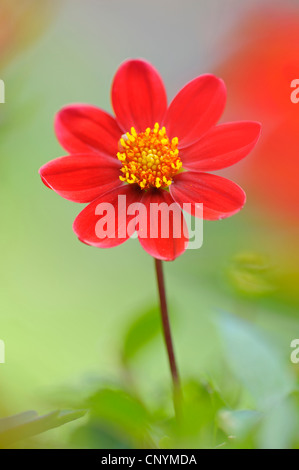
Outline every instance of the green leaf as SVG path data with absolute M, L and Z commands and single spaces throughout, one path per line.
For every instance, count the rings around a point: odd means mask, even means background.
M 131 360 L 147 345 L 158 335 L 161 330 L 160 316 L 159 311 L 157 307 L 152 308 L 134 320 L 130 326 L 125 336 L 124 340 L 122 353 L 123 359 L 126 363 Z
M 130 440 L 127 439 L 125 435 L 121 433 L 117 434 L 111 430 L 104 426 L 102 426 L 98 423 L 91 421 L 85 425 L 77 428 L 72 432 L 70 442 L 71 446 L 76 448 L 85 449 L 128 449 L 133 447 L 130 444 Z
M 286 449 L 291 448 L 294 443 L 296 436 L 298 436 L 298 411 L 293 400 L 289 398 L 282 401 L 266 413 L 257 434 L 257 447 L 264 449 Z
M 149 442 L 148 429 L 150 421 L 150 416 L 147 410 L 138 398 L 126 391 L 119 389 L 110 389 L 106 388 L 98 391 L 87 400 L 87 405 L 90 410 L 90 424 L 99 428 L 105 427 L 116 436 L 121 436 L 123 440 L 133 443 L 144 441 Z
M 11 416 L 6 418 L 0 419 L 0 448 L 4 448 L 12 444 L 17 441 L 25 439 L 41 433 L 53 428 L 55 428 L 84 416 L 86 412 L 85 410 L 69 411 L 60 411 L 58 410 L 46 415 L 40 416 L 34 411 L 29 411 L 16 415 Z
M 228 364 L 230 368 L 236 377 L 246 388 L 254 399 L 259 409 L 263 410 L 268 409 L 291 392 L 294 388 L 294 379 L 289 370 L 287 363 L 283 361 L 277 349 L 263 332 L 251 324 L 237 317 L 221 312 L 218 317 L 217 322 Z
M 218 411 L 225 406 L 225 405 L 218 391 L 208 382 L 199 382 L 196 380 L 190 380 L 183 385 L 183 400 L 181 404 L 181 414 L 179 420 L 171 419 L 165 420 L 165 424 L 161 423 L 164 433 L 159 442 L 160 447 L 165 448 L 177 448 L 182 449 L 193 448 L 211 448 L 216 446 L 223 441 L 222 431 L 220 437 L 217 427 L 217 421 Z

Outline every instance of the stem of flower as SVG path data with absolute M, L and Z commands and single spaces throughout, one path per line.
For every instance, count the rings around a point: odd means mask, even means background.
M 160 303 L 160 307 L 163 330 L 164 338 L 167 350 L 168 357 L 172 378 L 173 383 L 174 405 L 177 418 L 180 413 L 180 406 L 181 396 L 180 381 L 174 351 L 171 333 L 167 304 L 162 261 L 158 259 L 155 259 L 155 264 L 157 279 L 159 293 Z

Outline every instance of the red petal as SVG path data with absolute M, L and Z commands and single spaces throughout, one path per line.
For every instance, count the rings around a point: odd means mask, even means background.
M 209 220 L 216 220 L 228 217 L 233 215 L 241 209 L 245 203 L 246 196 L 243 190 L 235 183 L 225 178 L 216 175 L 205 173 L 187 171 L 176 176 L 173 183 L 170 187 L 170 192 L 174 200 L 185 210 L 195 216 L 195 205 L 203 203 L 203 218 Z M 190 202 L 190 208 L 182 205 Z
M 213 171 L 225 168 L 236 163 L 246 156 L 255 146 L 259 138 L 261 129 L 261 125 L 257 122 L 246 121 L 242 122 L 236 122 L 228 123 L 214 127 L 209 131 L 198 141 L 189 147 L 183 149 L 180 154 L 184 167 L 200 171 Z
M 123 185 L 121 188 L 117 188 L 105 194 L 98 198 L 86 207 L 76 218 L 73 225 L 73 229 L 79 240 L 87 244 L 101 248 L 108 248 L 120 245 L 128 239 L 133 234 L 134 229 L 129 229 L 127 224 L 135 218 L 135 215 L 127 215 L 127 209 L 130 204 L 137 203 L 141 197 L 141 191 L 134 185 Z M 125 198 L 119 199 L 119 196 L 125 196 Z
M 158 259 L 169 261 L 173 260 L 179 256 L 185 251 L 188 241 L 188 229 L 182 212 L 179 207 L 174 201 L 168 192 L 164 190 L 148 190 L 143 196 L 141 202 L 144 208 L 140 210 L 140 217 L 138 234 L 141 245 L 150 255 Z M 152 213 L 150 208 L 158 207 L 162 202 L 164 207 L 166 213 L 159 212 L 159 216 L 153 212 Z
M 55 132 L 60 143 L 69 153 L 95 153 L 99 152 L 109 156 L 116 156 L 118 149 L 118 142 L 122 133 L 118 125 L 113 117 L 104 111 L 94 106 L 77 104 L 68 106 L 64 108 L 56 115 L 55 122 Z
M 122 184 L 119 179 L 120 171 L 119 172 L 120 164 L 117 160 L 108 159 L 104 156 L 91 154 L 77 154 L 74 156 L 68 156 L 55 159 L 44 165 L 39 171 L 41 177 L 44 184 L 66 199 L 76 202 L 84 203 L 92 201 L 104 193 Z
M 144 60 L 128 60 L 120 66 L 114 78 L 111 92 L 112 104 L 119 124 L 125 132 L 130 131 L 131 127 L 134 126 L 137 132 L 142 132 L 148 127 L 153 127 L 156 122 L 161 123 L 167 108 L 167 101 L 166 94 L 163 82 L 160 76 L 154 67 Z
M 165 125 L 168 136 L 172 138 L 177 136 L 179 140 L 179 148 L 185 147 L 195 142 L 214 125 L 216 124 L 224 109 L 226 98 L 226 91 L 224 82 L 210 73 L 196 78 L 183 87 L 175 97 L 169 107 L 163 123 Z

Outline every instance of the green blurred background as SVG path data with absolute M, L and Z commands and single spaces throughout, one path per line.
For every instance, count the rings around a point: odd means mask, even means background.
M 223 120 L 255 119 L 263 123 L 263 134 L 259 148 L 243 162 L 222 173 L 244 186 L 248 201 L 243 211 L 231 219 L 204 223 L 204 241 L 202 249 L 189 251 L 174 262 L 164 265 L 179 369 L 184 380 L 209 381 L 228 401 L 239 395 L 235 409 L 264 409 L 259 400 L 266 394 L 267 409 L 276 391 L 281 399 L 253 442 L 254 447 L 291 447 L 298 441 L 297 404 L 283 401 L 288 392 L 296 393 L 299 368 L 290 362 L 290 341 L 299 336 L 298 201 L 299 146 L 294 136 L 298 135 L 299 107 L 290 102 L 290 80 L 299 76 L 297 39 L 288 25 L 299 27 L 299 8 L 296 2 L 169 0 L 136 1 L 132 0 L 71 0 L 62 2 L 0 1 L 4 34 L 0 35 L 1 76 L 6 86 L 6 103 L 0 105 L 1 131 L 0 147 L 1 237 L 0 338 L 5 341 L 6 363 L 0 364 L 1 416 L 33 409 L 43 413 L 59 407 L 70 408 L 80 406 L 80 400 L 103 384 L 123 384 L 132 380 L 147 407 L 155 407 L 170 390 L 170 377 L 162 337 L 157 335 L 130 360 L 130 373 L 123 364 L 122 355 L 126 333 L 135 319 L 158 305 L 153 261 L 134 240 L 111 250 L 94 249 L 78 242 L 72 231 L 72 223 L 81 206 L 64 200 L 43 186 L 38 175 L 38 168 L 51 159 L 64 155 L 53 133 L 53 116 L 63 105 L 74 102 L 92 103 L 110 111 L 110 84 L 118 64 L 128 57 L 144 57 L 158 68 L 165 82 L 170 100 L 183 84 L 201 73 L 212 72 L 224 77 L 228 90 L 228 104 Z M 75 431 L 87 418 L 46 433 L 34 445 L 53 447 L 94 446 L 92 439 L 71 441 Z M 272 33 L 280 40 L 270 52 L 266 41 L 273 45 Z M 262 48 L 273 58 L 266 63 Z M 277 423 L 281 425 L 280 432 L 273 431 Z M 186 438 L 185 445 L 193 443 Z

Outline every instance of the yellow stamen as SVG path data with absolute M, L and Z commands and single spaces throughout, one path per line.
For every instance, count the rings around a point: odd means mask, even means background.
M 178 138 L 174 137 L 170 141 L 167 135 L 165 127 L 160 128 L 156 122 L 153 129 L 148 128 L 143 132 L 137 133 L 133 126 L 129 132 L 122 135 L 119 142 L 119 151 L 116 155 L 122 164 L 120 180 L 130 184 L 137 183 L 141 188 L 146 190 L 152 187 L 160 188 L 161 187 L 168 187 L 172 182 L 172 177 L 181 170 L 182 163 L 179 157 L 178 142 Z

